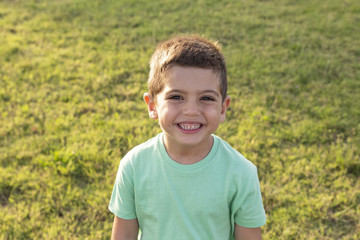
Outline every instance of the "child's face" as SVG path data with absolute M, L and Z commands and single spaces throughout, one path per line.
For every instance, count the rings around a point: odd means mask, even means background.
M 156 99 L 152 99 L 148 93 L 144 94 L 144 99 L 148 107 L 150 118 L 157 119 L 164 133 L 164 142 L 167 147 L 177 147 L 182 146 L 201 147 L 212 146 L 212 141 L 211 134 L 218 128 L 219 124 L 225 120 L 226 111 L 230 102 L 230 98 L 228 95 L 223 102 L 220 90 L 220 83 L 219 76 L 213 73 L 213 69 L 205 69 L 194 67 L 173 66 L 167 71 L 165 82 L 163 89 L 156 97 Z

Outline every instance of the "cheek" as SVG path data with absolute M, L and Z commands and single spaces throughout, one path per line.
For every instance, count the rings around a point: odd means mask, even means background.
M 209 117 L 210 115 L 214 117 L 217 116 L 218 118 L 221 114 L 221 108 L 220 108 L 217 106 L 208 106 L 210 107 L 206 108 L 206 112 L 208 113 Z
M 158 110 L 158 114 L 159 118 L 165 121 L 167 120 L 171 120 L 176 114 L 176 112 L 173 108 L 169 107 L 161 107 L 156 110 Z

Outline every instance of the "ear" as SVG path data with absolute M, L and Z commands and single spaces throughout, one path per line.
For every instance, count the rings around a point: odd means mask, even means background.
M 224 100 L 222 104 L 222 106 L 220 118 L 220 122 L 224 122 L 226 117 L 226 113 L 228 108 L 231 101 L 231 98 L 228 94 Z
M 144 93 L 143 98 L 145 102 L 146 103 L 150 118 L 155 119 L 159 118 L 158 117 L 156 109 L 155 102 L 152 97 L 149 93 Z

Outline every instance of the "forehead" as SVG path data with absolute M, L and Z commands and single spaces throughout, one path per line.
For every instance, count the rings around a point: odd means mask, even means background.
M 174 87 L 179 88 L 183 88 L 206 89 L 210 89 L 220 91 L 220 77 L 218 73 L 214 73 L 213 69 L 188 66 L 184 66 L 174 65 L 169 68 L 166 72 L 164 80 L 164 88 L 172 88 Z

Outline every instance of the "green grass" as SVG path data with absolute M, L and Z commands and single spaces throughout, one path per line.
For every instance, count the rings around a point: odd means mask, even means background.
M 146 90 L 149 57 L 158 42 L 178 33 L 199 33 L 220 41 L 228 64 L 229 90 L 232 100 L 226 121 L 216 133 L 226 140 L 258 166 L 264 203 L 269 220 L 263 228 L 264 239 L 360 239 L 360 64 L 360 6 L 357 0 L 299 1 L 284 0 L 270 1 L 176 1 L 172 0 L 162 1 L 87 1 L 83 0 L 61 1 L 30 0 L 28 1 L 0 1 L 0 239 L 109 239 L 113 217 L 107 208 L 120 158 L 130 149 L 161 131 L 148 116 L 141 96 Z

